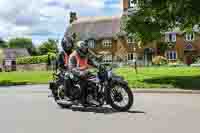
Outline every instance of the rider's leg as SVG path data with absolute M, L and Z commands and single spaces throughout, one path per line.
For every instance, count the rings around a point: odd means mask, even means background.
M 85 80 L 81 80 L 80 82 L 81 90 L 82 91 L 81 94 L 81 101 L 83 104 L 87 104 L 87 99 L 86 101 L 87 95 L 87 82 Z
M 65 79 L 64 82 L 64 92 L 66 97 L 69 97 L 70 96 L 70 92 L 72 88 L 72 84 L 71 79 Z

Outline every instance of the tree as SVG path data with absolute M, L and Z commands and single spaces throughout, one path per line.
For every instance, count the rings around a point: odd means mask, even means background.
M 126 22 L 125 31 L 129 34 L 134 34 L 138 40 L 145 42 L 146 41 L 151 41 L 160 38 L 161 34 L 162 33 L 166 31 L 171 31 L 175 29 L 176 28 L 180 29 L 180 31 L 184 31 L 189 29 L 192 30 L 196 25 L 197 27 L 200 23 L 200 10 L 199 6 L 200 2 L 199 0 L 132 0 L 134 1 L 138 1 L 137 7 L 135 8 L 134 12 L 130 13 L 128 18 Z
M 0 48 L 7 48 L 8 46 L 4 40 L 0 38 Z
M 48 39 L 48 41 L 42 42 L 44 43 L 40 46 L 39 47 L 39 51 L 41 55 L 44 55 L 50 53 L 58 53 L 58 50 L 57 41 L 53 39 Z
M 30 55 L 37 55 L 37 52 L 35 47 L 32 41 L 32 39 L 26 38 L 12 38 L 14 39 L 10 39 L 8 43 L 9 48 L 26 48 L 28 51 Z

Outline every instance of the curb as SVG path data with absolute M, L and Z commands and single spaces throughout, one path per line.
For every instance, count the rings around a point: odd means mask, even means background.
M 174 89 L 175 90 L 171 89 L 173 90 L 169 89 L 171 90 L 166 90 L 152 89 L 133 89 L 133 92 L 136 93 L 148 93 L 163 94 L 200 94 L 200 90 L 188 90 Z

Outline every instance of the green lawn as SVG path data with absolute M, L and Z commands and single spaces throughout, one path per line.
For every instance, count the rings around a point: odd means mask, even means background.
M 136 74 L 134 68 L 124 68 L 116 69 L 116 72 L 120 75 L 124 76 L 126 80 L 128 80 L 130 87 L 135 88 L 172 88 L 193 89 L 200 89 L 200 68 L 180 67 L 175 68 L 165 67 L 152 67 L 148 68 L 139 68 L 138 70 L 138 74 Z M 29 84 L 43 84 L 48 83 L 49 79 L 50 81 L 52 76 L 51 77 L 52 72 L 38 71 L 40 72 L 37 71 L 33 72 L 20 72 L 0 73 L 0 85 L 8 85 Z
M 192 89 L 200 89 L 200 68 L 180 67 L 153 67 L 149 68 L 139 68 L 138 70 L 138 74 L 136 74 L 133 68 L 123 68 L 115 70 L 119 73 L 119 74 L 124 76 L 126 80 L 128 80 L 130 87 L 135 88 L 173 88 Z
M 44 84 L 48 83 L 49 79 L 50 81 L 52 77 L 52 72 L 42 71 L 32 71 L 30 72 L 6 72 L 0 73 L 0 85 L 16 85 L 33 84 Z

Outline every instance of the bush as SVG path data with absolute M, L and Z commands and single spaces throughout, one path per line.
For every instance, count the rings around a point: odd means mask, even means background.
M 193 58 L 194 62 L 193 60 L 194 64 L 200 64 L 200 57 L 196 57 L 194 60 Z
M 19 58 L 17 60 L 17 64 L 34 64 L 47 63 L 48 61 L 48 56 L 50 57 L 50 60 L 54 60 L 56 58 L 56 54 L 48 53 L 50 54 L 41 56 L 34 56 Z
M 161 56 L 157 56 L 153 58 L 152 63 L 155 65 L 164 65 L 168 64 L 168 61 L 165 57 Z

